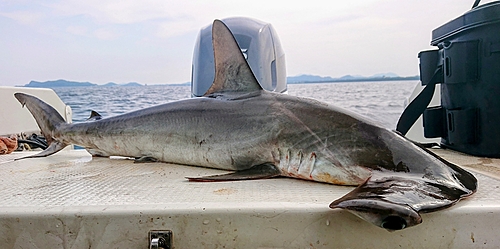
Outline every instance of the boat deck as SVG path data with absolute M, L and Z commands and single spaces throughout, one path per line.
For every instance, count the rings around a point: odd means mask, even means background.
M 346 211 L 328 209 L 329 203 L 350 191 L 352 187 L 337 186 L 287 178 L 230 182 L 189 182 L 183 177 L 218 174 L 224 171 L 211 169 L 161 163 L 136 164 L 126 158 L 92 158 L 85 150 L 65 150 L 50 157 L 15 161 L 13 159 L 26 155 L 26 152 L 0 156 L 0 244 L 2 248 L 147 248 L 149 243 L 148 232 L 155 230 L 169 230 L 173 232 L 173 248 L 494 248 L 500 244 L 497 230 L 500 225 L 500 159 L 477 158 L 446 150 L 434 150 L 446 159 L 463 166 L 473 172 L 479 181 L 478 193 L 448 209 L 423 215 L 423 224 L 400 231 L 388 232 L 360 219 Z

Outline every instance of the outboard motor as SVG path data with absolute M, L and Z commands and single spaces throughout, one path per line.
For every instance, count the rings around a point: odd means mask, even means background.
M 441 145 L 462 152 L 477 156 L 500 157 L 500 26 L 500 0 L 479 6 L 479 0 L 476 0 L 472 9 L 461 16 L 433 30 L 431 44 L 439 49 L 419 52 L 420 66 L 420 79 L 425 88 L 410 104 L 400 118 L 397 130 L 404 134 L 423 111 L 424 136 L 428 138 L 441 137 Z M 440 84 L 441 96 L 441 105 L 437 107 L 426 108 L 430 101 L 436 84 Z
M 242 17 L 234 17 L 220 20 L 226 24 L 233 34 L 242 52 L 259 83 L 264 90 L 278 92 L 282 93 L 287 91 L 285 59 L 284 53 L 278 37 L 274 29 L 271 24 L 254 19 Z M 192 95 L 197 97 L 202 96 L 209 89 L 213 82 L 215 75 L 215 70 L 213 49 L 212 42 L 212 23 L 200 30 L 195 46 L 192 65 L 191 90 Z

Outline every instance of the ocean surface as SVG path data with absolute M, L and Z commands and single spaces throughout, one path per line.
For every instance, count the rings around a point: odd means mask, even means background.
M 376 82 L 319 83 L 313 84 L 288 84 L 288 95 L 312 98 L 353 111 L 376 121 L 387 128 L 394 129 L 398 119 L 404 108 L 405 101 L 410 95 L 418 81 L 380 81 Z M 151 85 L 138 87 L 71 87 L 53 88 L 64 102 L 73 109 L 73 122 L 81 122 L 86 120 L 90 115 L 91 110 L 97 111 L 104 117 L 114 116 L 136 110 L 182 99 L 190 98 L 190 86 Z

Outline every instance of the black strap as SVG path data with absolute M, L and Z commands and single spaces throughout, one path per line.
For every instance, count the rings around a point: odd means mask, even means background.
M 478 6 L 480 2 L 480 0 L 475 0 L 475 2 L 473 4 L 472 9 Z
M 416 121 L 423 113 L 431 101 L 434 94 L 435 89 L 435 85 L 442 79 L 442 68 L 440 65 L 435 71 L 430 81 L 426 85 L 425 87 L 419 94 L 406 108 L 403 112 L 398 121 L 396 128 L 404 137 L 413 125 Z

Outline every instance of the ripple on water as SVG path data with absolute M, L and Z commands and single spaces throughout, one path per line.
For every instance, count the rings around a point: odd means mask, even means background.
M 288 84 L 288 91 L 289 95 L 312 98 L 347 109 L 368 117 L 391 129 L 395 127 L 400 114 L 404 109 L 403 105 L 404 101 L 411 93 L 418 81 L 388 81 L 384 82 L 360 82 L 338 83 L 306 84 Z M 85 121 L 90 116 L 90 110 L 96 111 L 105 117 L 114 116 L 136 110 L 190 97 L 190 86 L 151 85 L 139 87 L 68 87 L 54 89 L 63 101 L 73 108 L 73 122 Z

